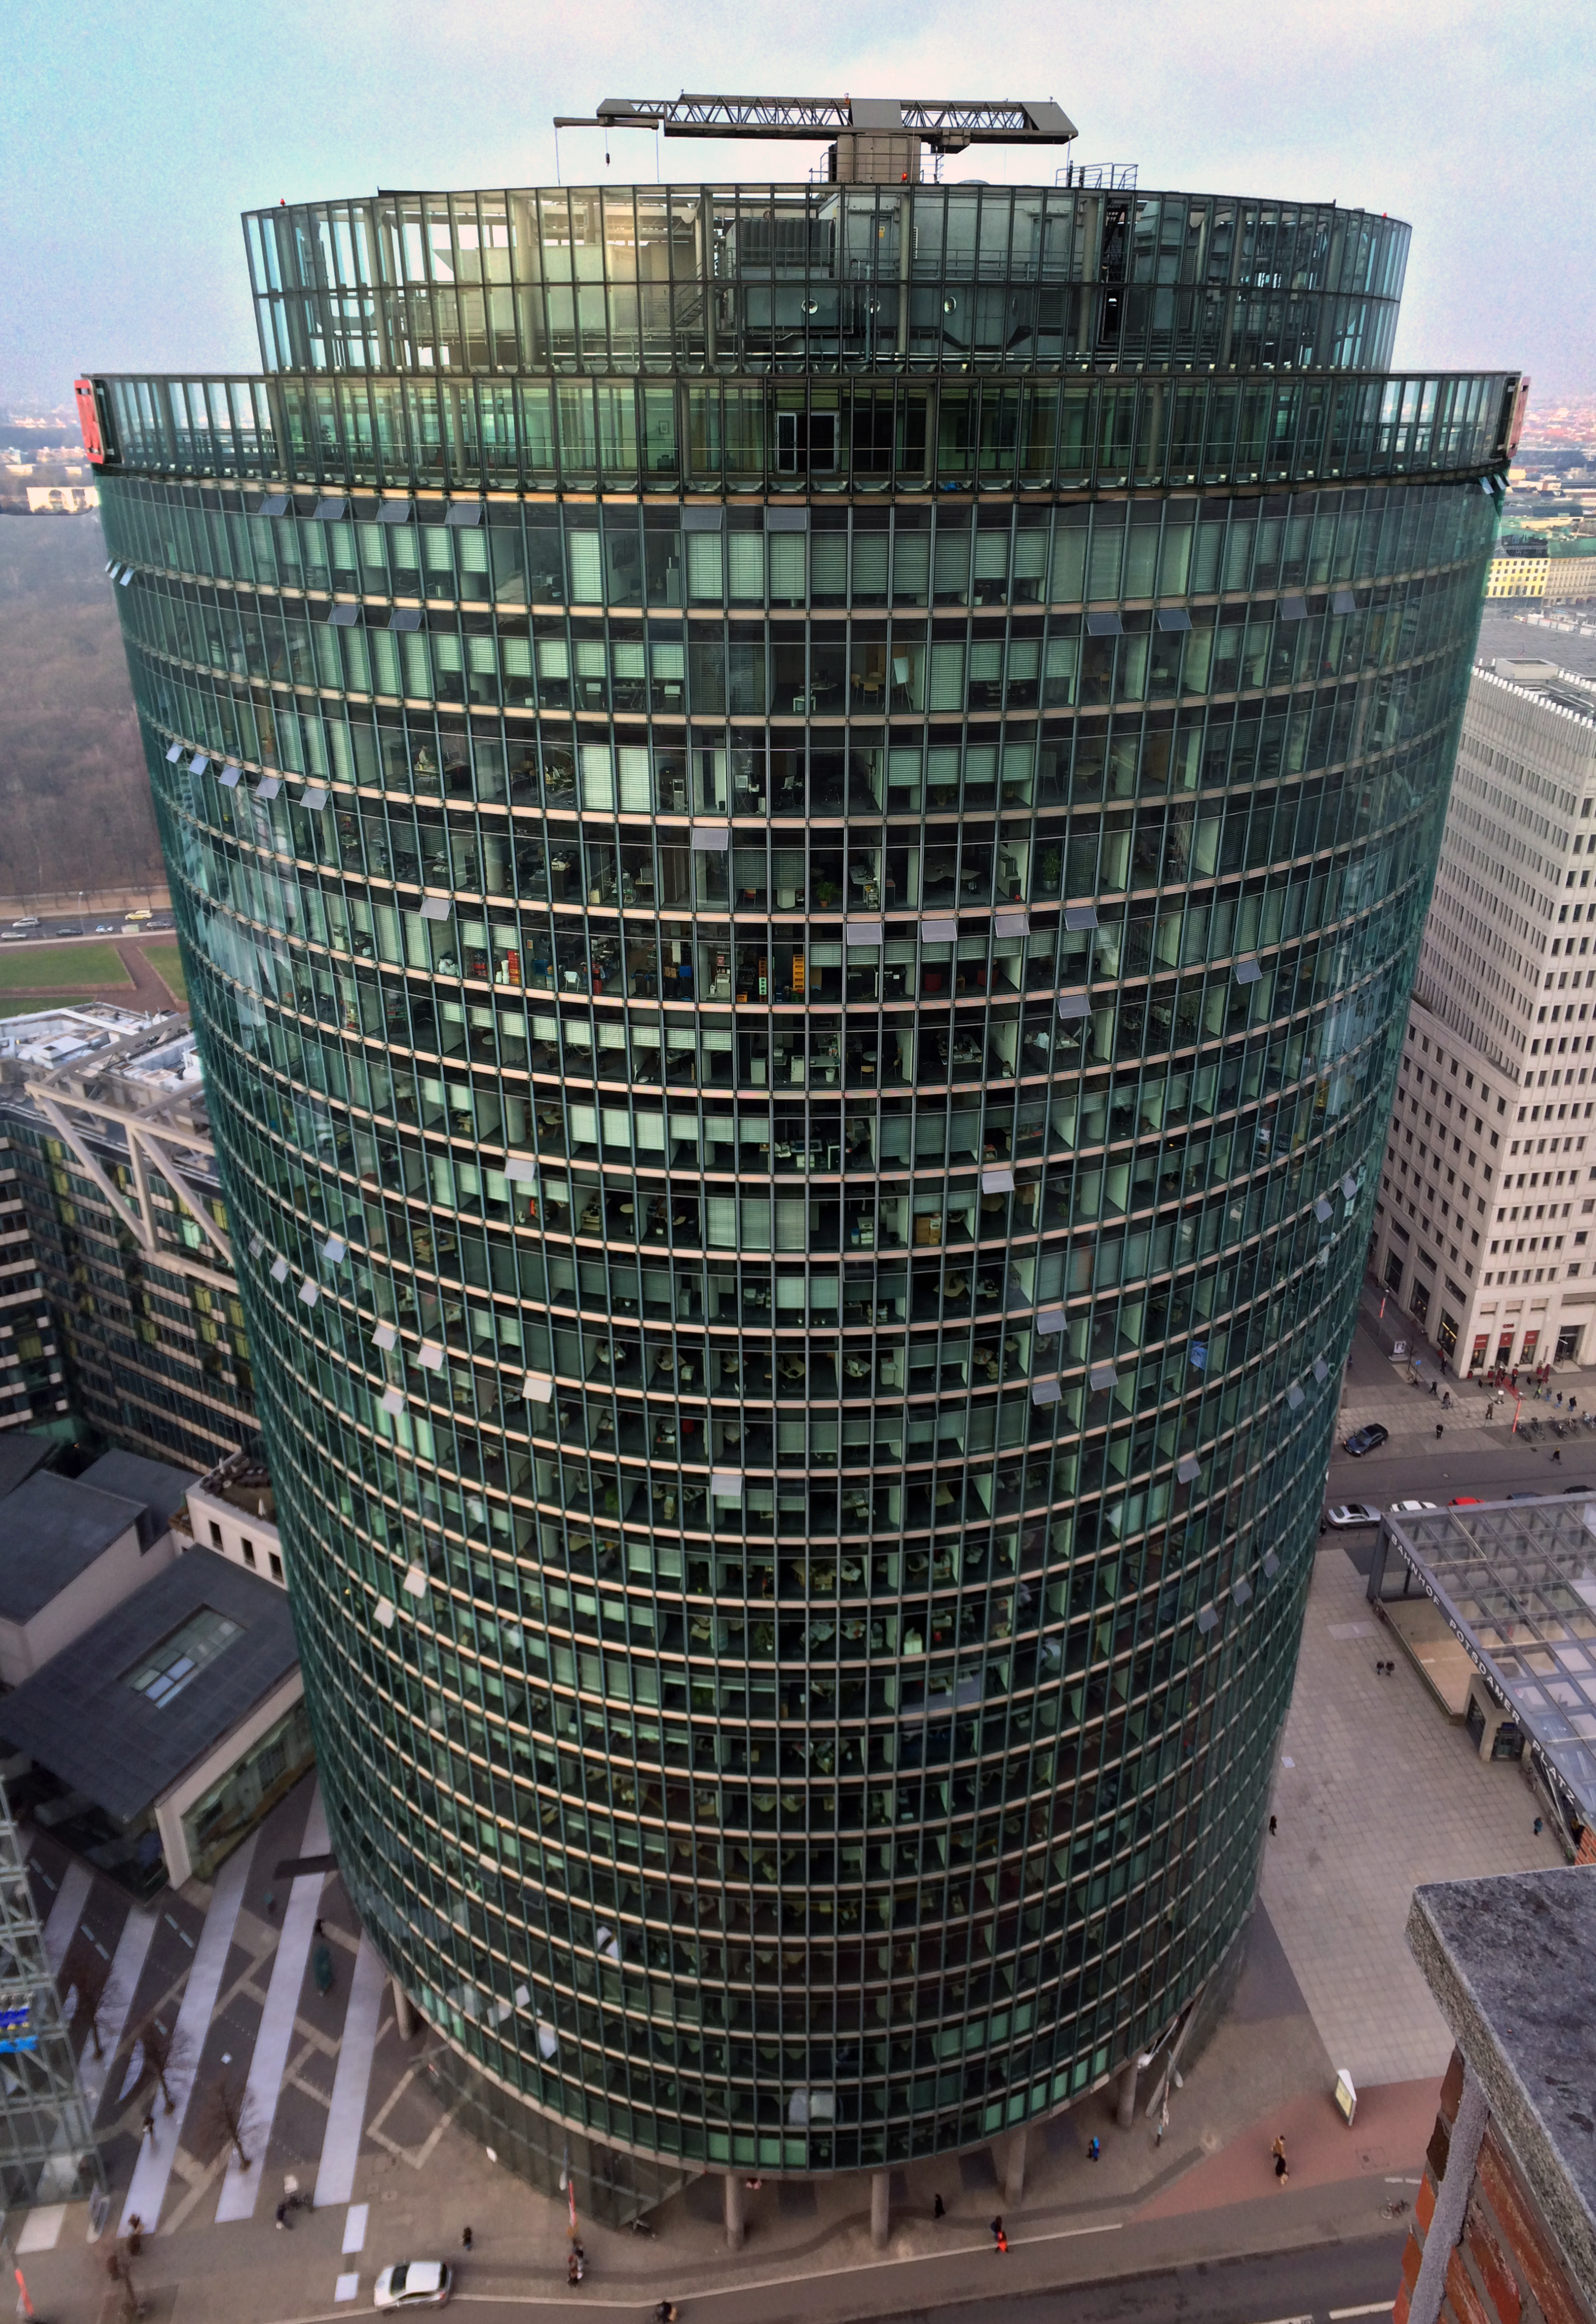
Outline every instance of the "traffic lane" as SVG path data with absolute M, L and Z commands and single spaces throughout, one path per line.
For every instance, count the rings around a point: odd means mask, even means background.
M 1446 1431 L 1440 1440 L 1398 1440 L 1359 1459 L 1346 1455 L 1338 1445 L 1330 1461 L 1324 1496 L 1326 1505 L 1361 1499 L 1384 1508 L 1407 1497 L 1444 1502 L 1460 1494 L 1499 1499 L 1512 1492 L 1554 1494 L 1576 1482 L 1596 1488 L 1596 1433 L 1582 1429 L 1567 1439 L 1478 1443 L 1478 1431 Z
M 1354 2316 L 1377 2324 L 1390 2314 L 1407 2232 L 1400 2231 L 1352 2241 L 1190 2264 L 1036 2293 L 1004 2296 L 995 2285 L 992 2296 L 936 2310 L 946 2324 L 983 2324 L 1000 2300 L 1007 2315 L 1021 2314 L 1031 2324 L 1351 2324 Z
M 661 2253 L 654 2298 L 605 2292 L 601 2271 L 590 2266 L 582 2302 L 628 2324 L 659 2298 L 678 2299 L 686 2324 L 739 2324 L 742 2318 L 756 2314 L 762 2324 L 807 2324 L 836 2312 L 914 2324 L 934 2313 L 939 2324 L 991 2324 L 994 2310 L 1029 2324 L 1382 2324 L 1391 2312 L 1406 2236 L 1402 2228 L 1371 2236 L 1109 2276 L 1034 2291 L 1016 2289 L 996 2254 L 991 2290 L 979 2295 L 877 2307 L 865 2288 L 881 2267 L 911 2274 L 917 2264 L 889 2261 L 836 2269 L 792 2270 L 777 2264 L 768 2275 L 677 2293 L 670 2282 L 670 2261 Z M 467 2263 L 457 2271 L 455 2301 L 470 2305 L 485 2324 L 523 2324 L 529 2309 L 575 2305 L 562 2287 L 532 2281 L 512 2294 L 484 2282 Z M 1029 2241 L 1022 2218 L 1014 2221 L 1011 2257 L 1019 2258 Z M 926 2254 L 923 2261 L 932 2271 L 948 2265 Z M 1412 2196 L 1407 2183 L 1392 2183 L 1391 2193 Z M 973 2256 L 961 2242 L 957 2263 Z

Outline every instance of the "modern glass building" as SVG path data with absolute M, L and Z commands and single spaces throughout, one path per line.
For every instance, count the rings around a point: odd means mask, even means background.
M 1152 2045 L 1226 1954 L 1250 1906 L 1397 1059 L 1518 392 L 1515 377 L 1388 374 L 1408 230 L 1359 210 L 1114 187 L 939 185 L 895 181 L 389 194 L 247 217 L 263 374 L 86 380 L 80 390 L 179 919 L 337 1852 L 374 1943 L 428 2019 L 483 2070 L 570 2134 L 687 2169 L 873 2170 L 984 2140 L 1054 2111 Z
M 195 1047 L 186 1022 L 93 1003 L 12 1019 L 0 1028 L 0 1425 L 31 1425 L 71 1442 L 107 1443 L 208 1471 L 257 1435 L 244 1314 L 226 1254 L 226 1211 L 206 1137 L 198 1080 L 184 1076 Z M 176 1132 L 180 1189 L 162 1173 L 161 1139 Z M 130 1141 L 128 1120 L 143 1120 L 144 1139 Z

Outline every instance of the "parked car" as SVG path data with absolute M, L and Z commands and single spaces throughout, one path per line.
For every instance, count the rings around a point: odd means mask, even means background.
M 1393 1505 L 1393 1514 L 1415 1514 L 1435 1510 L 1438 1505 L 1432 1501 L 1410 1499 L 1398 1501 Z
M 440 2307 L 447 2302 L 452 2284 L 452 2273 L 447 2264 L 438 2261 L 415 2261 L 393 2264 L 379 2273 L 374 2291 L 374 2305 L 379 2310 L 429 2306 Z
M 1388 1441 L 1389 1431 L 1381 1424 L 1368 1424 L 1353 1431 L 1344 1441 L 1344 1450 L 1354 1457 L 1361 1457 Z
M 1477 1506 L 1481 1506 L 1479 1497 L 1462 1496 L 1452 1498 L 1448 1505 L 1453 1508 Z
M 99 935 L 115 932 L 115 924 L 109 922 L 96 923 L 94 933 Z
M 80 936 L 84 933 L 81 925 L 76 922 L 69 922 L 59 925 L 54 933 L 60 937 Z
M 42 925 L 38 916 L 25 916 L 16 919 L 11 925 L 14 929 L 25 931 L 36 928 Z
M 1379 1522 L 1381 1513 L 1379 1507 L 1355 1502 L 1330 1507 L 1326 1513 L 1328 1526 L 1336 1529 L 1372 1526 Z

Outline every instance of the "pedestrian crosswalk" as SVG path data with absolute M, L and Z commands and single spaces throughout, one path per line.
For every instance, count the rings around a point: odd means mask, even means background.
M 314 2198 L 317 2207 L 349 2202 L 352 2193 L 376 2038 L 384 1973 L 374 1951 L 363 1934 L 356 1957 Z
M 122 2215 L 119 2233 L 127 2234 L 135 2215 L 152 2231 L 159 2220 L 183 2126 L 233 1937 L 255 1846 L 253 1833 L 220 1868 L 176 2022 L 167 2080 L 174 2113 L 156 2121 L 154 2134 L 143 2144 Z
M 158 1923 L 156 1914 L 136 1906 L 127 1915 L 114 1956 L 98 2012 L 99 2055 L 90 2041 L 79 2062 L 79 2078 L 91 2123 L 97 2115 L 113 2062 L 120 2048 Z
M 92 1877 L 87 1865 L 74 1858 L 67 1865 L 44 1926 L 43 1936 L 45 1953 L 52 1974 L 59 1974 L 89 1893 Z
M 269 2143 L 288 2057 L 298 2005 L 315 1933 L 326 1874 L 318 1871 L 293 1879 L 245 2086 L 244 2117 L 263 2151 Z M 263 2174 L 257 2168 L 243 2169 L 235 2152 L 228 2163 L 216 2215 L 217 2224 L 253 2218 Z M 313 1794 L 302 1849 L 305 1855 L 319 1854 L 327 1849 L 328 1833 L 318 1784 Z
M 113 2209 L 124 2234 L 137 2218 L 147 2234 L 268 2219 L 281 2187 L 313 2186 L 316 2207 L 347 2207 L 346 2253 L 357 2254 L 364 2240 L 365 2206 L 352 2203 L 383 2027 L 385 1970 L 353 1919 L 328 1853 L 328 1829 L 318 1783 L 311 1777 L 218 1868 L 212 1887 L 164 1893 L 150 1906 L 133 1904 L 125 1892 L 38 1834 L 32 1866 L 51 1960 L 63 1990 L 80 1993 L 72 2018 L 82 2091 L 121 2197 Z M 236 2144 L 222 2135 L 223 2089 L 241 2134 Z M 374 2119 L 383 2121 L 396 2092 L 388 2089 Z M 321 1953 L 335 1962 L 329 1983 Z

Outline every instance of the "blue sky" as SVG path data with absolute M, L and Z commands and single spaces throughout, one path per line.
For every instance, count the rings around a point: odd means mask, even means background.
M 1596 392 L 1596 301 L 1591 296 L 1596 15 L 1589 0 L 1035 0 L 810 1 L 696 0 L 687 8 L 601 0 L 558 7 L 510 0 L 9 0 L 0 116 L 0 399 L 64 400 L 76 370 L 253 369 L 258 360 L 246 299 L 239 212 L 268 202 L 401 186 L 527 184 L 553 179 L 552 113 L 588 111 L 603 96 L 674 94 L 684 88 L 780 93 L 1054 97 L 1079 124 L 1078 158 L 1137 161 L 1142 185 L 1364 204 L 1408 218 L 1416 228 L 1397 357 L 1403 367 L 1522 366 L 1546 397 Z M 802 175 L 821 149 L 672 142 L 663 147 L 665 175 L 685 179 Z M 561 137 L 567 180 L 653 177 L 652 140 L 618 137 L 609 171 L 594 132 Z M 951 175 L 1024 176 L 1023 157 L 989 149 L 968 155 Z

